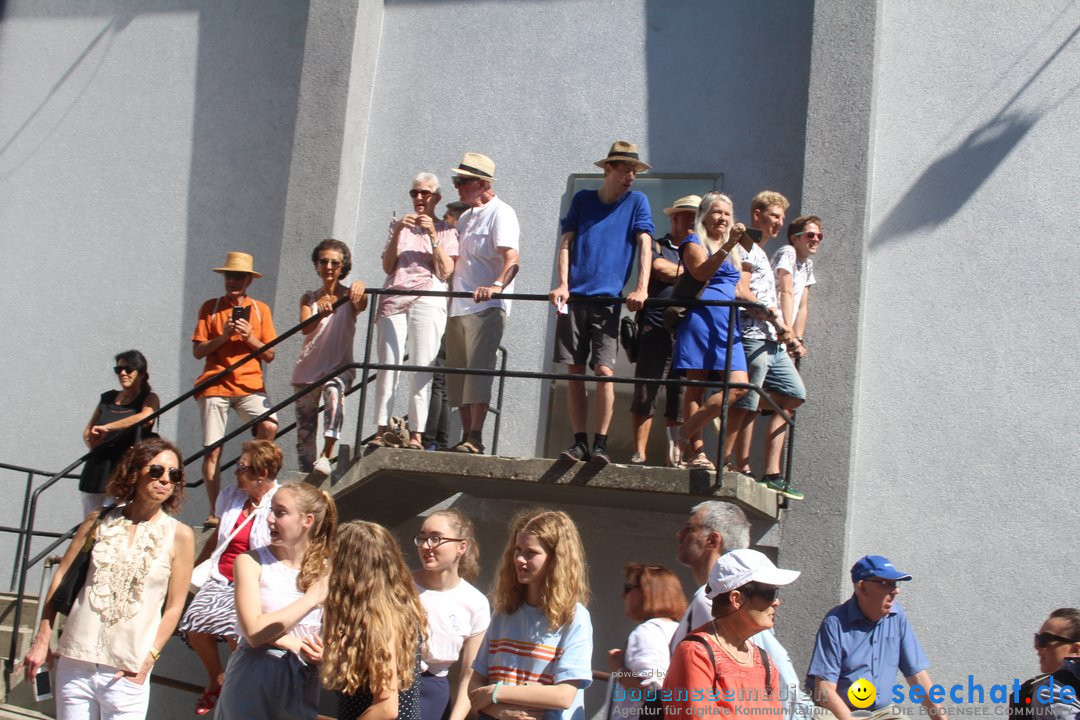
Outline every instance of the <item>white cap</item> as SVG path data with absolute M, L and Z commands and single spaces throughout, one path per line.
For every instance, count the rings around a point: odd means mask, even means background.
M 758 551 L 749 549 L 741 549 L 731 551 L 721 556 L 714 565 L 710 572 L 706 589 L 706 596 L 711 599 L 739 588 L 752 581 L 774 586 L 785 586 L 797 579 L 801 573 L 797 571 L 777 568 L 768 557 Z

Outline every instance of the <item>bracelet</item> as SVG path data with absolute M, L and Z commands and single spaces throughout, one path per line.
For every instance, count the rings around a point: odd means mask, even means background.
M 800 336 L 796 336 L 795 339 L 801 344 L 805 344 L 804 338 Z
M 150 655 L 151 655 L 155 662 L 159 660 L 161 655 L 159 651 L 152 647 L 149 650 Z
M 497 681 L 492 692 L 492 704 L 498 704 L 497 695 L 498 690 L 500 686 L 504 684 L 503 681 Z
M 502 288 L 504 287 L 504 283 L 499 280 L 497 280 L 492 283 L 492 287 Z

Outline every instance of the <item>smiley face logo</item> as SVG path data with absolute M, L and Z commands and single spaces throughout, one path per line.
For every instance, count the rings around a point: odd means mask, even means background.
M 847 694 L 849 702 L 856 708 L 864 709 L 869 707 L 874 703 L 876 696 L 876 688 L 872 683 L 860 677 L 857 681 L 850 685 Z

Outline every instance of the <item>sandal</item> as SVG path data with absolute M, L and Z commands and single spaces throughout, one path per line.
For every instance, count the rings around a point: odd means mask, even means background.
M 204 530 L 210 530 L 217 529 L 221 520 L 215 515 L 211 514 L 204 521 L 203 526 L 202 526 Z
M 715 465 L 708 458 L 704 451 L 698 451 L 687 464 L 687 468 L 693 470 L 700 470 L 715 471 Z
M 466 440 L 464 440 L 450 450 L 454 452 L 469 454 L 484 454 L 484 446 L 480 445 L 476 445 Z
M 414 440 L 410 440 L 409 442 L 404 445 L 404 449 L 417 450 L 423 450 L 424 448 L 422 444 Z
M 221 693 L 222 686 L 218 686 L 217 688 L 211 691 L 204 691 L 195 704 L 195 714 L 199 716 L 203 716 L 212 712 Z
M 375 447 L 377 448 L 386 446 L 386 442 L 380 437 L 376 436 L 367 442 L 368 447 Z

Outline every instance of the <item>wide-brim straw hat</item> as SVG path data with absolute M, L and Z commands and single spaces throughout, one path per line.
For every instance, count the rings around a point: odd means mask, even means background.
M 495 180 L 495 163 L 488 157 L 480 153 L 466 152 L 463 157 L 462 161 L 457 168 L 451 169 L 451 173 L 470 177 L 475 177 L 490 181 Z
M 640 159 L 636 144 L 627 141 L 617 140 L 612 144 L 607 157 L 594 163 L 597 167 L 604 168 L 607 163 L 612 162 L 620 162 L 633 163 L 637 172 L 644 172 L 652 167 Z
M 697 212 L 703 199 L 697 195 L 689 195 L 680 198 L 675 201 L 672 206 L 663 210 L 665 215 L 670 216 L 678 212 Z
M 253 269 L 253 259 L 252 255 L 242 252 L 229 252 L 226 257 L 226 261 L 224 267 L 213 268 L 214 272 L 222 273 L 231 272 L 241 272 L 250 274 L 255 278 L 260 278 L 263 276 Z

